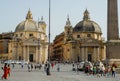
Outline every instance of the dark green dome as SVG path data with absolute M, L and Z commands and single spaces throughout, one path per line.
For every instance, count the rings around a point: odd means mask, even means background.
M 90 20 L 89 13 L 87 10 L 84 12 L 84 16 L 82 21 L 81 21 L 77 24 L 76 25 L 73 30 L 75 32 L 91 32 L 102 33 L 101 30 L 100 26 L 95 22 Z

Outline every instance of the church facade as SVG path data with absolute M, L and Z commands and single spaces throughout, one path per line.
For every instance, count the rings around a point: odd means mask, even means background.
M 93 62 L 100 61 L 105 61 L 106 57 L 106 49 L 105 42 L 102 36 L 102 32 L 100 26 L 95 22 L 91 20 L 90 19 L 89 13 L 88 10 L 85 10 L 83 17 L 83 20 L 79 22 L 74 26 L 76 27 L 72 27 L 71 23 L 68 16 L 66 23 L 66 24 L 64 28 L 64 32 L 63 32 L 59 35 L 57 35 L 55 39 L 53 44 L 54 48 L 53 47 L 54 51 L 55 52 L 53 52 L 55 56 L 55 57 L 57 60 L 66 61 L 89 61 Z
M 47 39 L 46 30 L 46 24 L 43 20 L 43 16 L 40 21 L 37 22 L 33 20 L 33 17 L 31 11 L 29 10 L 27 14 L 26 19 L 18 24 L 15 30 L 14 35 L 12 38 L 12 40 L 9 40 L 8 47 L 8 59 L 15 60 L 24 60 L 29 62 L 44 63 L 47 61 L 48 55 L 48 51 L 47 53 L 48 47 Z

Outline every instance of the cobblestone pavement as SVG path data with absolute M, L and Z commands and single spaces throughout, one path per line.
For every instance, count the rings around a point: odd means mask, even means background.
M 52 69 L 51 67 L 51 74 L 50 76 L 46 76 L 46 72 L 45 74 L 43 67 L 41 70 L 34 70 L 34 69 L 30 72 L 28 72 L 27 67 L 28 66 L 24 66 L 24 67 L 25 68 L 21 69 L 20 65 L 16 65 L 14 69 L 11 70 L 11 76 L 7 78 L 9 79 L 5 80 L 0 80 L 1 81 L 120 81 L 120 74 L 117 74 L 115 78 L 111 77 L 103 77 L 105 76 L 100 77 L 100 78 L 95 75 L 96 76 L 90 75 L 88 75 L 88 76 L 82 72 L 77 73 L 72 71 L 72 69 L 71 71 L 72 65 L 60 65 L 60 72 L 57 72 L 56 66 Z M 3 72 L 0 68 L 0 74 L 2 77 Z M 2 66 L 1 64 L 0 66 Z

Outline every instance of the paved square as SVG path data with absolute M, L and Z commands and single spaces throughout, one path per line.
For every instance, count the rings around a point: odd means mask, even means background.
M 65 65 L 61 64 L 60 67 L 60 72 L 57 72 L 57 66 L 56 66 L 52 69 L 51 67 L 51 75 L 49 76 L 47 76 L 44 70 L 44 67 L 41 68 L 41 70 L 37 69 L 38 70 L 33 69 L 30 73 L 29 71 L 28 73 L 27 66 L 26 64 L 23 69 L 22 69 L 20 65 L 15 65 L 15 68 L 13 69 L 11 69 L 11 76 L 7 78 L 9 79 L 6 80 L 0 80 L 1 81 L 120 81 L 120 74 L 116 74 L 116 77 L 114 78 L 110 76 L 111 77 L 103 77 L 105 76 L 100 77 L 100 78 L 95 75 L 96 76 L 90 75 L 87 76 L 84 72 L 79 72 L 79 75 L 77 72 L 73 72 L 72 69 L 72 65 L 68 65 L 68 64 Z M 3 72 L 0 68 L 0 74 L 2 77 Z M 4 66 L 2 65 L 0 65 L 0 66 Z

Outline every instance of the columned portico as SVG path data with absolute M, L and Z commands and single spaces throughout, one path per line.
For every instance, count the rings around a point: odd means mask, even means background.
M 105 54 L 103 53 L 105 52 L 102 52 L 103 50 L 104 49 L 97 46 L 81 46 L 80 49 L 81 53 L 80 51 L 81 55 L 80 53 L 82 61 L 94 61 L 94 62 L 102 60 L 100 58 L 104 59 L 104 56 L 100 56 Z M 103 54 L 100 55 L 101 52 Z

